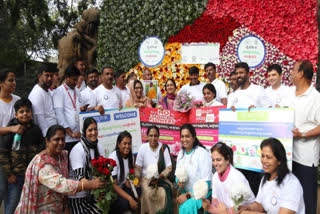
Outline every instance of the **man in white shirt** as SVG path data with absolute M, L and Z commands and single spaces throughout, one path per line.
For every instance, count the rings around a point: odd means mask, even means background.
M 120 90 L 116 87 L 112 85 L 114 78 L 114 71 L 112 67 L 110 66 L 104 66 L 102 69 L 102 84 L 99 86 L 93 91 L 94 95 L 93 106 L 95 106 L 95 108 L 112 109 L 121 109 L 122 107 L 121 102 L 122 104 L 121 98 L 121 94 Z M 104 112 L 98 111 L 102 114 Z
M 206 64 L 205 65 L 205 70 L 210 83 L 214 85 L 216 90 L 216 100 L 220 102 L 224 105 L 227 105 L 227 88 L 224 82 L 216 78 L 216 65 L 210 62 Z
M 51 69 L 46 65 L 40 67 L 38 74 L 38 83 L 33 88 L 28 97 L 32 104 L 32 109 L 34 122 L 40 127 L 42 132 L 43 136 L 46 136 L 47 131 L 50 126 L 57 124 L 57 122 L 53 104 L 53 100 L 52 95 L 49 89 L 51 87 L 55 70 Z
M 126 83 L 125 72 L 120 70 L 115 73 L 115 77 L 116 87 L 120 90 L 121 94 L 121 101 L 122 101 L 121 105 L 124 107 L 127 101 L 130 97 L 130 92 L 129 88 L 126 87 Z
M 228 102 L 228 108 L 233 108 L 231 109 L 235 110 L 235 108 L 263 108 L 271 106 L 271 102 L 267 95 L 266 94 L 264 88 L 258 85 L 254 84 L 250 82 L 250 77 L 249 68 L 248 64 L 244 62 L 241 62 L 236 64 L 235 68 L 235 72 L 237 76 L 237 80 L 239 87 L 234 93 L 234 99 L 229 101 Z
M 81 58 L 74 58 L 72 61 L 72 62 L 76 68 L 80 71 L 80 75 L 78 79 L 77 86 L 75 87 L 81 91 L 85 89 L 86 87 L 85 81 L 85 77 L 86 67 L 85 60 Z
M 267 69 L 267 79 L 269 83 L 270 86 L 265 89 L 267 95 L 271 101 L 272 103 L 272 107 L 283 107 L 288 105 L 285 101 L 287 96 L 288 96 L 289 91 L 289 87 L 284 85 L 285 84 L 281 84 L 282 77 L 283 77 L 282 73 L 282 69 L 280 65 L 276 64 L 271 64 Z
M 87 106 L 81 107 L 81 96 L 80 92 L 76 87 L 80 73 L 78 69 L 72 64 L 66 68 L 65 75 L 65 80 L 63 84 L 53 91 L 53 102 L 58 124 L 64 127 L 66 131 L 66 144 L 65 149 L 70 153 L 72 148 L 80 139 L 81 135 L 80 131 L 79 114 L 80 111 L 85 111 Z
M 147 68 L 146 67 L 143 71 L 143 80 L 151 80 L 153 79 L 151 71 Z M 162 95 L 159 85 L 158 84 L 157 91 L 157 98 L 158 102 L 160 99 L 161 101 Z M 157 105 L 155 104 L 157 103 L 153 103 L 153 102 L 151 99 L 152 105 L 153 106 Z
M 185 93 L 191 98 L 193 97 L 195 101 L 200 101 L 204 102 L 203 93 L 202 91 L 205 84 L 205 83 L 199 81 L 199 71 L 198 67 L 194 66 L 189 68 L 189 73 L 190 83 L 183 86 L 182 87 L 179 91 L 178 94 Z
M 233 91 L 229 93 L 228 98 L 228 102 L 232 103 L 233 101 L 234 96 L 234 92 L 239 88 L 239 85 L 237 81 L 237 76 L 235 72 L 235 70 L 231 72 L 230 75 L 230 86 L 232 90 Z
M 294 139 L 293 144 L 293 172 L 299 180 L 303 188 L 306 214 L 315 214 L 317 207 L 317 175 L 319 160 L 320 144 L 320 94 L 312 84 L 313 71 L 313 66 L 311 62 L 307 60 L 299 61 L 295 64 L 291 73 L 291 81 L 295 87 L 292 91 L 291 107 L 295 108 L 295 129 L 292 130 Z
M 86 81 L 87 87 L 83 90 L 81 92 L 81 100 L 82 106 L 89 105 L 87 106 L 94 105 L 91 103 L 92 99 L 93 95 L 94 97 L 93 91 L 96 87 L 97 89 L 98 83 L 99 74 L 98 71 L 95 69 L 89 69 L 86 73 Z

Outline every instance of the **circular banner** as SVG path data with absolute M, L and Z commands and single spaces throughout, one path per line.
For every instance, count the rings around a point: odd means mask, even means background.
M 240 40 L 237 50 L 237 55 L 240 62 L 247 62 L 250 68 L 254 68 L 260 66 L 263 62 L 265 60 L 266 50 L 265 46 L 263 41 L 257 37 L 252 35 L 248 35 Z
M 161 40 L 157 37 L 153 36 L 154 37 L 147 37 L 140 45 L 138 52 L 140 61 L 146 66 L 149 67 L 154 67 L 158 65 L 163 61 L 165 54 L 165 49 Z

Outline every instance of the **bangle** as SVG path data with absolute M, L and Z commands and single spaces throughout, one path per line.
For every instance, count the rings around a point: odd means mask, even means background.
M 81 191 L 85 190 L 84 189 L 83 185 L 83 181 L 81 181 Z
M 189 199 L 191 198 L 191 195 L 188 193 L 187 192 L 186 198 Z

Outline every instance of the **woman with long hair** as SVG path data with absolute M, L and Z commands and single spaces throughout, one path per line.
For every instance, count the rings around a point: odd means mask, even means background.
M 182 189 L 181 195 L 178 197 L 177 201 L 180 205 L 179 209 L 179 213 L 185 213 L 196 214 L 202 206 L 202 200 L 195 200 L 191 198 L 193 185 L 195 183 L 199 180 L 203 180 L 207 182 L 208 188 L 209 189 L 207 199 L 211 193 L 212 167 L 211 158 L 209 153 L 197 138 L 195 128 L 190 124 L 184 124 L 180 129 L 180 137 L 182 148 L 179 153 L 177 159 L 177 167 L 184 167 L 187 173 L 188 180 L 184 184 L 178 181 L 178 185 L 180 189 Z
M 243 214 L 264 213 L 299 214 L 305 214 L 305 207 L 302 187 L 297 177 L 290 172 L 287 165 L 287 160 L 285 148 L 279 140 L 274 138 L 270 138 L 263 140 L 260 146 L 261 150 L 261 161 L 265 174 L 261 181 L 257 197 L 254 203 L 240 207 L 240 213 Z
M 171 195 L 172 195 L 172 183 L 166 178 L 170 173 L 172 169 L 172 165 L 170 156 L 170 152 L 168 146 L 158 141 L 160 133 L 158 126 L 150 126 L 147 131 L 148 142 L 141 145 L 137 157 L 135 171 L 136 177 L 141 181 L 140 183 L 142 188 L 141 207 L 141 214 L 150 213 L 157 213 L 170 214 L 173 212 Z M 158 176 L 154 177 L 149 175 L 149 169 L 151 168 L 157 172 Z
M 242 189 L 248 193 L 247 197 L 243 201 L 240 205 L 248 204 L 254 202 L 255 197 L 251 190 L 248 182 L 244 176 L 240 171 L 233 167 L 233 152 L 231 148 L 223 143 L 219 142 L 211 148 L 212 163 L 216 170 L 216 172 L 213 176 L 212 183 L 212 203 L 210 204 L 209 200 L 203 200 L 202 204 L 205 210 L 210 213 L 217 214 L 230 213 L 234 213 L 236 209 L 235 204 L 231 197 L 232 188 L 242 185 Z
M 112 204 L 110 213 L 117 213 L 122 214 L 129 210 L 136 210 L 138 207 L 138 203 L 131 188 L 128 180 L 128 176 L 130 172 L 134 171 L 134 163 L 132 153 L 132 138 L 131 134 L 127 131 L 122 131 L 118 136 L 115 149 L 109 156 L 109 157 L 117 162 L 117 166 L 113 168 L 112 175 L 115 181 L 113 187 L 118 196 L 115 202 Z
M 128 107 L 134 107 L 138 108 L 143 107 L 152 107 L 150 99 L 147 96 L 143 95 L 143 85 L 140 80 L 134 80 L 133 83 L 130 84 L 130 99 L 128 100 L 127 101 L 125 106 Z
M 69 156 L 70 162 L 70 178 L 80 182 L 82 179 L 93 180 L 92 172 L 93 174 L 91 160 L 95 158 L 97 159 L 104 154 L 102 146 L 98 142 L 98 134 L 97 123 L 95 119 L 91 117 L 84 119 L 83 125 L 81 141 L 74 146 L 71 151 Z M 72 214 L 90 213 L 94 214 L 99 213 L 103 213 L 96 204 L 96 202 L 93 198 L 89 191 L 81 191 L 74 196 L 70 196 L 68 201 L 70 210 Z

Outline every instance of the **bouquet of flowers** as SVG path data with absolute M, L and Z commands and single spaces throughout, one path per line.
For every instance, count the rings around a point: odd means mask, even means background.
M 102 189 L 98 189 L 93 191 L 94 196 L 97 201 L 97 205 L 106 213 L 109 211 L 112 201 L 116 199 L 116 194 L 114 193 L 112 183 L 113 185 L 113 179 L 111 173 L 114 167 L 117 165 L 115 160 L 107 158 L 101 156 L 97 159 L 92 159 L 91 163 L 93 167 L 93 176 L 98 177 L 99 177 L 103 180 L 104 180 L 108 181 L 106 187 Z
M 175 175 L 180 183 L 185 183 L 188 179 L 188 175 L 186 170 L 184 166 L 182 165 L 176 167 Z
M 239 184 L 231 187 L 230 196 L 235 205 L 235 211 L 238 212 L 238 208 L 244 201 L 248 200 L 250 196 L 250 192 L 248 188 L 244 185 L 243 184 Z
M 204 199 L 205 199 L 208 193 L 208 185 L 206 181 L 202 180 L 198 180 L 195 184 L 194 182 L 193 189 L 193 193 L 195 200 Z
M 138 199 L 138 196 L 135 186 L 137 186 L 139 182 L 139 180 L 135 177 L 134 173 L 134 169 L 132 169 L 134 168 L 130 169 L 129 173 L 128 178 L 127 178 L 130 184 L 130 186 L 133 192 L 136 199 Z
M 193 101 L 192 104 L 192 108 L 201 108 L 203 106 L 203 102 L 200 100 L 195 100 L 197 101 Z
M 173 109 L 175 111 L 183 112 L 187 112 L 192 108 L 193 104 L 193 98 L 191 98 L 186 94 L 188 93 L 181 93 L 179 94 L 178 94 L 174 102 Z

